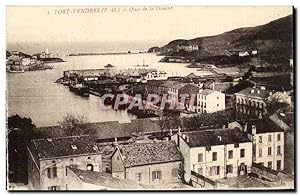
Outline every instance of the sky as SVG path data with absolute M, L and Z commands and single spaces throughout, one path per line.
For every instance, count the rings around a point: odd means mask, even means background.
M 199 7 L 157 6 L 125 7 L 101 7 L 97 6 L 91 7 L 34 7 L 10 6 L 6 8 L 6 36 L 8 43 L 21 42 L 92 42 L 102 41 L 109 42 L 139 42 L 143 41 L 148 42 L 168 42 L 177 39 L 189 39 L 197 37 L 219 34 L 237 28 L 255 26 L 265 24 L 273 20 L 292 14 L 292 7 Z M 86 12 L 86 8 L 93 11 Z M 64 12 L 62 10 L 69 10 Z

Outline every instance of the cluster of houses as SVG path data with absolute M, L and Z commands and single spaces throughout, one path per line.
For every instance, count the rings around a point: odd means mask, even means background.
M 14 71 L 28 70 L 30 65 L 38 64 L 42 62 L 38 61 L 37 56 L 32 56 L 16 51 L 11 51 L 10 53 L 8 52 L 6 56 L 6 66 L 7 70 L 16 70 Z
M 180 128 L 166 131 L 166 136 L 164 140 L 157 140 L 145 135 L 121 137 L 97 139 L 97 136 L 86 135 L 39 139 L 32 140 L 28 148 L 28 184 L 31 189 L 42 190 L 81 190 L 140 189 L 158 189 L 162 187 L 167 187 L 171 188 L 179 184 L 192 188 L 218 188 L 226 186 L 221 180 L 243 176 L 254 172 L 260 176 L 262 171 L 266 175 L 276 175 L 269 180 L 278 180 L 278 174 L 285 168 L 284 163 L 285 149 L 284 151 L 285 131 L 270 118 L 253 121 L 241 122 L 231 122 L 228 127 L 216 129 L 208 128 L 186 131 Z M 106 122 L 99 126 L 99 130 L 111 122 Z M 160 131 L 153 128 L 153 132 Z
M 49 58 L 53 58 L 55 56 L 47 51 L 49 50 L 47 48 L 45 53 L 30 55 L 17 51 L 6 52 L 6 70 L 10 72 L 20 72 L 36 70 L 47 69 L 52 69 L 52 67 L 48 65 L 45 65 L 43 59 Z

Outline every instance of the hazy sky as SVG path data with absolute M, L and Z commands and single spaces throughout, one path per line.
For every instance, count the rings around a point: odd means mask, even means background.
M 141 7 L 135 7 L 134 12 L 132 7 L 114 7 L 120 13 L 112 12 L 113 7 L 18 7 L 15 6 L 11 7 L 7 7 L 7 42 L 28 42 L 32 41 L 53 42 L 97 41 L 103 41 L 107 42 L 116 41 L 170 41 L 174 39 L 181 38 L 188 39 L 202 36 L 219 34 L 236 28 L 261 25 L 273 20 L 279 18 L 292 14 L 292 7 L 175 7 L 170 7 L 166 10 L 157 10 L 155 6 L 151 6 L 153 9 L 148 6 L 146 11 Z M 83 10 L 74 10 L 72 9 L 95 8 L 93 13 L 79 13 Z M 70 9 L 68 14 L 54 14 L 61 11 L 62 9 Z M 104 12 L 104 8 L 108 9 Z

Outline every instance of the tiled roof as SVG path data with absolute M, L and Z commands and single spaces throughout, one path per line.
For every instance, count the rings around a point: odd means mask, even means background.
M 134 143 L 126 145 L 119 145 L 119 147 L 121 154 L 123 158 L 125 167 L 129 167 L 136 166 L 152 164 L 169 162 L 180 161 L 184 159 L 173 141 L 161 141 L 163 142 L 141 143 Z
M 187 132 L 183 133 L 182 137 L 185 138 L 186 135 L 188 139 L 185 139 L 186 143 L 191 147 L 195 147 L 210 146 L 218 145 L 233 144 L 238 143 L 251 142 L 251 141 L 247 136 L 247 134 L 241 131 L 237 128 L 232 129 L 228 128 L 224 129 L 219 129 L 203 130 L 199 131 Z
M 104 122 L 92 123 L 88 123 L 84 124 L 91 132 L 95 132 L 97 136 L 98 139 L 110 138 L 121 137 L 131 136 L 133 134 L 131 133 L 144 132 L 151 132 L 160 131 L 160 128 L 158 124 L 157 119 L 153 118 L 144 118 L 142 119 L 135 119 L 128 122 L 123 123 L 116 121 Z M 51 127 L 41 127 L 37 128 L 37 131 L 41 133 L 44 137 L 51 137 L 51 135 L 55 135 L 55 133 L 59 133 L 61 128 L 58 126 L 53 126 Z
M 69 168 L 75 175 L 79 177 L 79 178 L 82 182 L 97 185 L 102 186 L 113 189 L 121 189 L 119 190 L 126 189 L 145 189 L 146 187 L 138 184 L 131 180 L 125 179 L 121 179 L 110 176 L 112 175 L 107 173 L 103 173 L 92 171 L 87 171 L 69 167 Z
M 258 97 L 263 99 L 267 99 L 265 98 L 269 97 L 269 92 L 271 91 L 260 89 L 262 88 L 253 88 L 249 87 L 247 88 L 236 93 L 236 94 L 240 94 L 253 97 Z
M 264 118 L 266 119 L 250 120 L 247 123 L 247 130 L 250 134 L 252 127 L 252 125 L 255 125 L 256 129 L 256 133 L 262 133 L 277 132 L 281 132 L 285 131 L 278 126 L 273 121 L 268 118 Z
M 87 135 L 83 135 L 85 136 L 74 136 L 46 139 L 36 139 L 31 141 L 31 148 L 35 148 L 32 150 L 35 151 L 39 159 L 55 158 L 56 157 L 75 156 L 79 155 L 88 154 L 101 153 L 99 149 L 96 145 L 96 142 L 94 137 Z

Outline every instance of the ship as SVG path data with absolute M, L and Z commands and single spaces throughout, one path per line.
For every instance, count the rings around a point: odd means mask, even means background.
M 75 93 L 81 96 L 85 97 L 89 97 L 89 88 L 83 84 L 82 83 L 78 84 L 74 83 L 72 83 L 69 85 L 69 89 L 70 91 Z
M 150 66 L 144 63 L 144 59 L 143 58 L 143 64 L 141 65 L 139 65 L 137 61 L 137 65 L 134 66 L 136 67 L 146 67 Z

